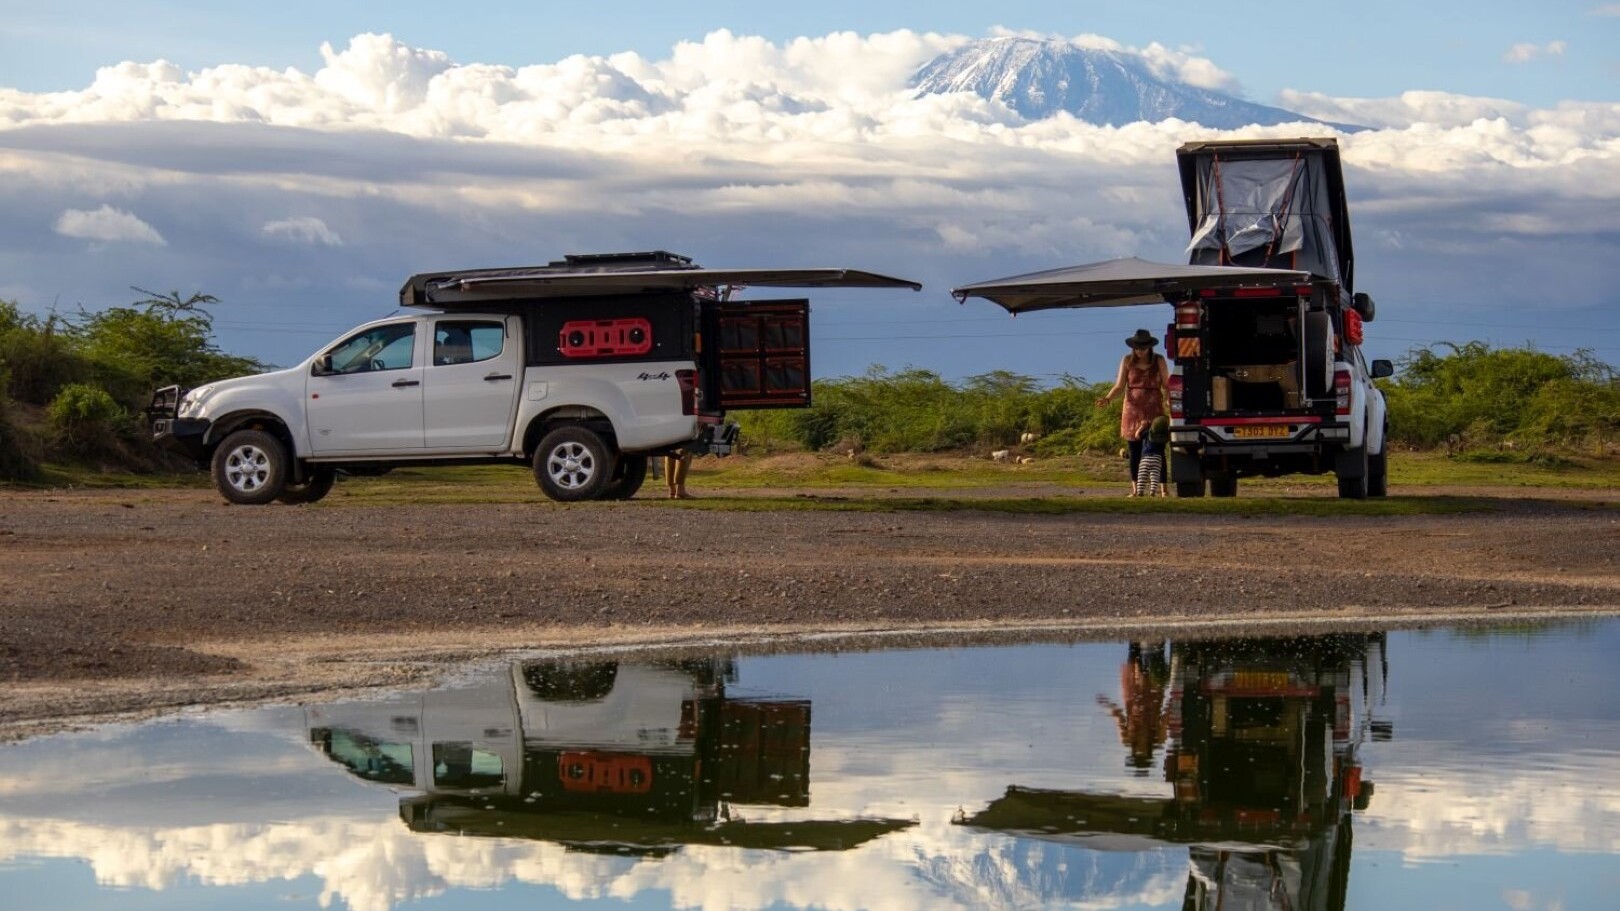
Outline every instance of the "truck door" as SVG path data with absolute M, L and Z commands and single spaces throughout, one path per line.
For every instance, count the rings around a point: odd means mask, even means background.
M 719 410 L 804 407 L 811 403 L 810 356 L 807 300 L 722 302 L 717 306 Z
M 353 452 L 419 452 L 423 445 L 423 370 L 417 342 L 416 319 L 368 327 L 350 335 L 317 358 L 307 382 L 306 412 L 312 451 L 319 455 Z
M 423 380 L 425 445 L 428 450 L 470 449 L 484 451 L 505 446 L 511 435 L 513 408 L 521 375 L 516 317 L 441 316 L 432 320 L 428 363 Z

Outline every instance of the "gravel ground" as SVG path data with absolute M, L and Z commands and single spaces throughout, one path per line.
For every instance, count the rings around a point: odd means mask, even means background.
M 512 649 L 612 643 L 663 643 L 758 634 L 937 628 L 978 631 L 1065 627 L 1099 636 L 1173 623 L 1348 622 L 1370 618 L 1394 622 L 1620 612 L 1620 513 L 1611 506 L 1508 498 L 1481 514 L 1385 518 L 1252 518 L 1163 515 L 1018 516 L 975 511 L 880 513 L 695 511 L 651 504 L 229 507 L 207 490 L 0 494 L 0 719 L 0 735 L 117 713 L 411 681 L 450 661 Z

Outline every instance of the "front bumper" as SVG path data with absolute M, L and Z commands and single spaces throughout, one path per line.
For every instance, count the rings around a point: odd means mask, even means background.
M 205 458 L 207 438 L 211 423 L 208 419 L 178 418 L 179 405 L 187 391 L 178 386 L 168 386 L 156 391 L 146 413 L 150 422 L 154 442 L 163 447 L 187 456 L 199 462 Z
M 206 457 L 206 443 L 211 421 L 202 419 L 156 417 L 152 421 L 152 432 L 154 441 L 159 445 L 201 462 Z

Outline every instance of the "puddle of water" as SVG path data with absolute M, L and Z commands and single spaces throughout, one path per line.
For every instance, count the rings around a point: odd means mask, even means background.
M 727 654 L 656 661 L 603 658 L 518 662 L 445 689 L 337 704 L 196 715 L 39 739 L 0 748 L 0 890 L 6 908 L 504 908 L 569 907 L 747 909 L 788 908 L 1575 909 L 1620 907 L 1620 620 L 1570 626 L 1346 635 L 1291 639 L 1039 645 L 757 657 Z

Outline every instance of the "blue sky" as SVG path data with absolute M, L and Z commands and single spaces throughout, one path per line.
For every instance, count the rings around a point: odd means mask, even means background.
M 290 365 L 356 322 L 386 313 L 402 280 L 416 270 L 539 263 L 565 253 L 665 247 L 715 266 L 847 265 L 924 281 L 924 294 L 814 294 L 818 376 L 918 365 L 955 378 L 1007 367 L 1041 377 L 1110 375 L 1124 335 L 1168 321 L 1168 308 L 1033 314 L 1013 322 L 985 302 L 952 303 L 952 285 L 1127 254 L 1175 262 L 1186 240 L 1172 153 L 1180 141 L 1224 135 L 1192 124 L 1132 124 L 1108 129 L 1065 118 L 1030 121 L 976 96 L 911 97 L 905 79 L 934 55 L 994 34 L 1033 33 L 1110 46 L 1239 88 L 1249 99 L 1372 130 L 1342 137 L 1356 238 L 1358 287 L 1381 303 L 1368 346 L 1374 356 L 1399 356 L 1415 344 L 1475 339 L 1568 352 L 1584 346 L 1614 364 L 1620 357 L 1620 2 L 1361 4 L 1282 14 L 1247 3 L 1217 17 L 1197 3 L 935 3 L 925 10 L 843 2 L 797 5 L 720 2 L 682 10 L 655 3 L 479 5 L 474 13 L 440 4 L 97 2 L 5 5 L 0 33 L 0 295 L 36 312 L 102 307 L 131 300 L 129 286 L 215 293 L 221 346 Z

